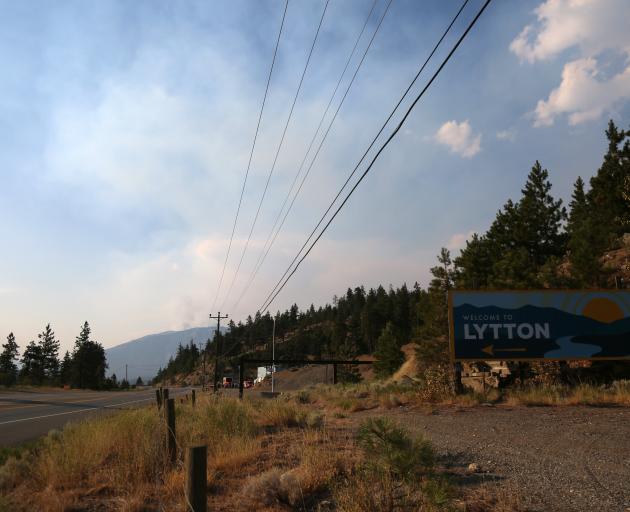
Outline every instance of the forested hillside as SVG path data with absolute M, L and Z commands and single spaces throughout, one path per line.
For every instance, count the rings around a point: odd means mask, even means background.
M 553 196 L 550 173 L 537 160 L 527 176 L 520 198 L 507 200 L 485 234 L 475 234 L 458 256 L 453 259 L 448 249 L 442 248 L 438 257 L 438 265 L 430 269 L 433 279 L 425 289 L 418 285 L 370 289 L 358 286 L 333 299 L 332 304 L 301 309 L 295 304 L 288 310 L 276 313 L 277 358 L 330 357 L 351 358 L 361 354 L 375 354 L 379 360 L 377 371 L 385 375 L 394 371 L 404 359 L 399 346 L 409 342 L 418 342 L 421 357 L 427 362 L 444 361 L 447 356 L 445 336 L 447 332 L 446 292 L 451 288 L 474 289 L 599 288 L 623 287 L 628 280 L 630 247 L 626 233 L 630 232 L 630 131 L 619 130 L 611 120 L 606 131 L 608 146 L 601 166 L 587 184 L 580 176 L 575 183 L 573 195 L 567 210 L 562 200 Z M 235 363 L 237 356 L 247 354 L 270 357 L 271 353 L 270 341 L 273 325 L 271 313 L 259 313 L 242 323 L 230 322 L 227 334 L 218 333 L 206 350 L 214 355 L 215 349 Z M 192 368 L 203 352 L 189 345 L 180 347 L 177 355 L 159 375 L 161 379 Z

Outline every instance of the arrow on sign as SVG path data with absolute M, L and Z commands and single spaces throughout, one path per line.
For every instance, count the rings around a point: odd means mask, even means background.
M 482 352 L 489 354 L 491 356 L 493 356 L 495 352 L 524 352 L 528 349 L 524 348 L 507 348 L 495 349 L 493 345 L 488 345 L 482 349 Z

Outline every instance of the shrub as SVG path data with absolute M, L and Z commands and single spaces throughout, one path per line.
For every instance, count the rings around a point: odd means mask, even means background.
M 318 412 L 312 411 L 307 414 L 305 422 L 309 428 L 318 429 L 323 427 L 324 423 L 324 415 Z
M 303 404 L 308 404 L 312 402 L 311 396 L 309 392 L 305 390 L 301 390 L 296 393 L 295 398 L 298 403 Z
M 267 507 L 274 505 L 278 503 L 281 490 L 280 476 L 281 471 L 275 468 L 259 475 L 249 478 L 245 483 L 242 490 L 242 495 L 246 503 L 255 509 L 257 509 L 262 506 Z
M 443 507 L 449 504 L 454 494 L 454 490 L 448 479 L 442 475 L 432 475 L 431 477 L 427 478 L 422 487 L 425 498 L 429 503 L 437 507 Z
M 430 442 L 420 437 L 416 439 L 410 437 L 406 431 L 386 418 L 367 419 L 359 428 L 358 437 L 359 444 L 362 448 L 370 465 L 380 465 L 397 477 L 403 480 L 412 480 L 431 470 L 434 464 L 434 452 Z
M 400 407 L 403 403 L 401 399 L 398 395 L 393 393 L 388 393 L 390 394 L 383 395 L 379 398 L 379 402 L 381 406 L 387 409 L 391 409 L 393 408 Z
M 30 467 L 27 461 L 21 458 L 18 458 L 11 456 L 6 461 L 0 468 L 0 490 L 5 491 L 9 490 L 15 487 L 22 478 L 26 477 L 29 471 Z

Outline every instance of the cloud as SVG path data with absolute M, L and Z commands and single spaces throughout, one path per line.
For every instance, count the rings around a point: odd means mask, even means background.
M 471 230 L 467 233 L 457 233 L 451 236 L 449 240 L 446 245 L 447 249 L 452 251 L 459 250 L 465 247 L 466 241 L 472 237 L 475 232 Z
M 570 49 L 577 49 L 578 57 L 564 64 L 560 85 L 551 92 L 546 100 L 539 100 L 533 114 L 535 127 L 552 125 L 559 115 L 568 115 L 568 124 L 573 125 L 597 119 L 623 101 L 630 99 L 630 32 L 627 28 L 627 21 L 630 16 L 630 3 L 624 0 L 547 0 L 534 11 L 538 20 L 538 25 L 528 24 L 510 44 L 510 50 L 522 60 L 531 63 L 548 60 Z M 615 56 L 623 56 L 624 65 L 612 72 Z
M 613 48 L 627 53 L 630 48 L 627 23 L 630 4 L 625 0 L 547 0 L 534 10 L 538 20 L 538 27 L 529 23 L 510 44 L 510 50 L 522 60 L 532 63 L 536 61 L 549 59 L 574 46 L 578 46 L 583 54 L 594 55 L 606 49 Z
M 547 100 L 540 100 L 536 106 L 534 126 L 548 126 L 553 124 L 555 117 L 561 114 L 568 114 L 568 121 L 570 125 L 575 125 L 586 121 L 598 119 L 604 112 L 609 111 L 617 102 L 630 98 L 630 66 L 609 80 L 600 80 L 597 62 L 593 57 L 570 62 L 564 66 L 561 84 L 551 92 Z
M 477 154 L 481 149 L 481 134 L 474 134 L 468 120 L 463 121 L 460 123 L 454 120 L 446 122 L 440 127 L 435 136 L 436 140 L 440 143 L 449 147 L 451 152 L 459 154 L 466 158 L 470 158 Z
M 514 142 L 516 138 L 516 131 L 513 127 L 508 129 L 499 131 L 496 134 L 496 138 L 499 140 L 506 140 L 510 142 Z

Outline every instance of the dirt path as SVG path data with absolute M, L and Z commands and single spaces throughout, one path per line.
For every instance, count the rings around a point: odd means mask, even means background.
M 470 463 L 477 463 L 482 471 L 474 475 L 460 477 L 460 484 L 471 485 L 483 481 L 503 482 L 518 490 L 524 503 L 529 509 L 539 511 L 630 511 L 630 408 L 558 407 L 488 407 L 481 406 L 473 408 L 439 407 L 423 410 L 397 409 L 384 413 L 414 432 L 420 432 L 431 440 L 442 458 L 440 462 L 462 476 Z M 377 412 L 367 411 L 352 416 L 356 420 Z

